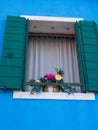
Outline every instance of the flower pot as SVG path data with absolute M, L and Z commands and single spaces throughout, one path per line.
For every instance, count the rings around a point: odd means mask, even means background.
M 53 88 L 53 92 L 59 92 L 60 90 L 61 89 L 57 86 L 54 86 Z
M 43 89 L 43 92 L 48 92 L 48 87 L 46 85 Z
M 43 88 L 43 91 L 46 92 L 59 92 L 60 88 L 59 90 L 59 87 L 55 86 L 47 86 Z

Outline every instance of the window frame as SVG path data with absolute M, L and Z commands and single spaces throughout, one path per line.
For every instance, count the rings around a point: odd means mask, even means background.
M 74 28 L 76 21 L 85 20 L 82 18 L 75 18 L 59 17 L 55 17 L 39 16 L 31 16 L 21 15 L 21 17 L 23 17 L 29 20 L 30 20 L 29 29 L 29 34 L 33 35 L 31 33 L 33 32 L 34 34 L 38 33 L 39 35 L 42 34 L 40 35 L 45 35 L 45 33 L 48 35 L 65 35 L 74 36 L 75 33 Z M 68 87 L 75 86 L 81 86 L 81 83 L 71 83 L 67 82 L 69 83 L 62 83 L 65 85 L 70 86 Z M 31 87 L 32 85 L 33 84 L 34 86 L 38 86 L 42 84 L 41 83 L 30 83 Z M 39 27 L 42 25 L 43 28 L 43 25 L 45 29 L 44 30 Z M 43 21 L 45 25 L 42 24 Z M 48 82 L 48 85 L 51 85 L 51 83 L 49 84 Z M 57 85 L 57 83 L 53 83 L 56 85 Z M 31 23 L 32 21 L 33 23 L 33 24 Z M 46 25 L 47 23 L 48 25 L 48 26 Z M 44 83 L 45 85 L 47 84 L 45 83 Z M 59 30 L 60 32 L 57 31 Z M 52 22 L 52 26 L 51 24 Z M 38 29 L 37 27 L 38 25 Z M 35 31 L 32 31 L 33 30 Z

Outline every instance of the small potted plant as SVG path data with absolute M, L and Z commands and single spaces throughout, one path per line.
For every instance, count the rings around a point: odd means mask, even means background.
M 60 67 L 56 67 L 55 70 L 56 70 L 56 74 L 51 73 L 47 74 L 46 74 L 42 77 L 37 80 L 33 79 L 29 80 L 29 82 L 27 82 L 27 86 L 28 85 L 32 86 L 31 94 L 35 93 L 46 92 L 59 92 L 59 91 L 68 93 L 69 94 L 74 93 L 72 92 L 76 92 L 76 89 L 70 86 L 72 85 L 70 84 L 74 85 L 74 83 L 64 83 L 63 80 L 64 71 L 61 69 L 58 68 Z
M 55 70 L 56 70 L 56 74 L 50 73 L 46 74 L 42 77 L 37 80 L 33 79 L 32 79 L 28 82 L 28 86 L 29 85 L 33 86 L 35 82 L 36 84 L 37 82 L 37 85 L 33 87 L 32 91 L 30 92 L 32 93 L 37 92 L 38 93 L 43 91 L 44 92 L 59 92 L 61 88 L 62 87 L 56 84 L 63 83 L 63 74 L 64 74 L 63 70 L 59 69 L 59 67 L 56 67 Z M 42 85 L 42 83 L 44 84 L 46 85 Z
M 44 75 L 44 77 L 43 77 L 45 81 L 52 83 L 59 83 L 63 82 L 63 74 L 64 74 L 63 70 L 59 69 L 59 67 L 57 67 L 55 68 L 56 72 L 56 75 L 51 73 L 49 74 Z M 59 92 L 60 91 L 60 87 L 58 86 L 52 86 L 48 85 L 50 86 L 45 86 L 43 90 L 45 92 Z

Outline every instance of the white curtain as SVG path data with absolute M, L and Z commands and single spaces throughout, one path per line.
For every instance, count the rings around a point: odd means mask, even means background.
M 56 73 L 55 71 L 55 67 L 58 66 L 62 69 L 64 70 L 64 76 L 63 78 L 65 82 L 78 82 L 79 84 L 79 76 L 78 67 L 77 58 L 76 47 L 75 40 L 74 38 L 66 37 L 62 37 L 54 36 L 56 37 L 46 36 L 33 36 L 29 38 L 29 46 L 28 53 L 27 70 L 27 82 L 30 79 L 37 79 L 43 76 L 48 73 Z M 26 88 L 29 89 L 30 89 L 30 87 Z

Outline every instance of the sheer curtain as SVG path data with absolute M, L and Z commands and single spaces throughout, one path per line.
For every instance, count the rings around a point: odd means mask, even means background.
M 46 36 L 33 36 L 29 38 L 29 46 L 28 53 L 27 70 L 27 81 L 32 78 L 37 79 L 42 76 L 43 76 L 47 73 L 56 73 L 55 71 L 55 67 L 58 66 L 62 69 L 64 70 L 64 76 L 63 78 L 65 82 L 79 82 L 79 77 L 78 66 L 77 59 L 76 48 L 75 39 L 73 38 L 67 37 L 62 37 L 54 36 L 56 37 Z M 29 90 L 30 88 L 30 86 L 25 89 Z

